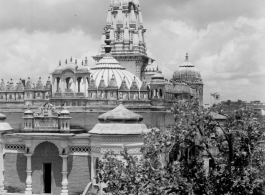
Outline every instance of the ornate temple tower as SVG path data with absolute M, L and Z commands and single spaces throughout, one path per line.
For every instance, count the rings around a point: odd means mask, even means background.
M 97 56 L 92 57 L 98 62 L 102 58 L 105 53 L 104 46 L 105 48 L 105 35 L 106 29 L 110 29 L 110 34 L 111 44 L 113 48 L 111 53 L 120 63 L 127 70 L 135 75 L 142 80 L 144 79 L 142 74 L 149 61 L 149 58 L 146 53 L 146 44 L 145 35 L 146 29 L 144 28 L 142 14 L 140 9 L 139 0 L 111 0 L 110 6 L 108 10 L 107 21 L 102 34 L 102 38 L 100 50 Z

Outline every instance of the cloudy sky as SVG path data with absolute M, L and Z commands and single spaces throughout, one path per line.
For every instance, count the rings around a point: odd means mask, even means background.
M 210 93 L 219 92 L 223 101 L 228 99 L 235 100 L 240 99 L 248 101 L 255 100 L 265 101 L 265 0 L 140 0 L 141 9 L 143 14 L 144 24 L 147 29 L 147 41 L 149 55 L 154 58 L 167 78 L 171 78 L 174 70 L 183 63 L 186 51 L 190 56 L 190 60 L 201 72 L 205 84 L 204 97 L 205 103 L 210 103 Z M 46 80 L 48 76 L 57 65 L 60 59 L 64 60 L 72 56 L 80 61 L 88 55 L 90 66 L 94 66 L 94 61 L 90 56 L 97 54 L 100 44 L 101 32 L 106 22 L 107 11 L 109 4 L 109 0 L 0 0 L 0 61 L 1 67 L 0 78 L 7 80 L 11 79 L 16 80 L 30 76 L 36 83 L 39 76 Z

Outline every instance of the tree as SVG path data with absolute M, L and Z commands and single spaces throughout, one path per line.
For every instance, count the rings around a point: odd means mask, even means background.
M 174 128 L 165 132 L 155 128 L 149 133 L 143 135 L 144 145 L 142 149 L 143 157 L 139 159 L 128 154 L 127 148 L 120 154 L 124 160 L 118 160 L 117 155 L 113 152 L 109 152 L 104 155 L 101 161 L 99 161 L 97 178 L 109 186 L 104 190 L 113 194 L 157 194 L 161 195 L 166 194 L 188 195 L 197 194 L 213 195 L 254 194 L 263 194 L 262 189 L 264 183 L 262 178 L 264 171 L 264 153 L 262 145 L 264 142 L 264 124 L 256 114 L 243 110 L 239 110 L 230 115 L 226 115 L 226 119 L 223 123 L 213 118 L 213 113 L 222 113 L 222 104 L 215 105 L 208 110 L 200 106 L 198 100 L 195 99 L 190 101 L 179 101 L 171 108 L 175 118 Z M 209 164 L 206 163 L 208 158 Z

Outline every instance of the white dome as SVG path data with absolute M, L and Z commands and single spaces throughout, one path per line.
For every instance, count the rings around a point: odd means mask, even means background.
M 128 71 L 126 71 L 124 67 L 121 66 L 117 60 L 107 53 L 96 65 L 95 67 L 91 68 L 90 72 L 92 77 L 95 81 L 97 87 L 98 87 L 101 80 L 103 78 L 105 82 L 105 83 L 107 87 L 113 75 L 115 77 L 117 84 L 118 87 L 120 88 L 122 82 L 124 77 L 129 88 L 134 80 L 135 79 L 137 84 L 139 88 L 141 87 L 142 83 L 138 77 Z

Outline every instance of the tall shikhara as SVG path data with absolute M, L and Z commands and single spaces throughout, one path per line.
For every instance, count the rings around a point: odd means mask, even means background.
M 101 47 L 100 51 L 97 56 L 92 57 L 98 62 L 102 58 L 105 53 L 104 46 L 105 48 L 105 35 L 106 29 L 110 29 L 110 36 L 112 49 L 111 53 L 120 63 L 124 67 L 129 71 L 134 74 L 142 80 L 144 79 L 142 74 L 144 70 L 148 63 L 149 58 L 146 53 L 146 42 L 145 35 L 146 29 L 144 28 L 142 14 L 140 9 L 139 0 L 111 0 L 107 16 L 107 22 L 104 28 L 102 35 Z

